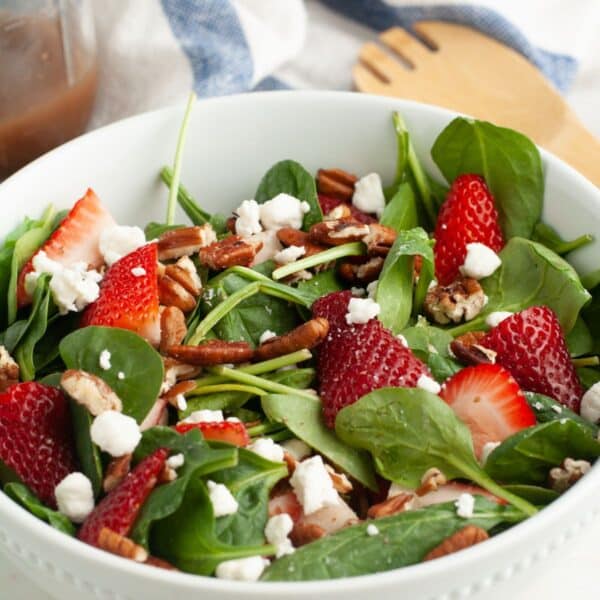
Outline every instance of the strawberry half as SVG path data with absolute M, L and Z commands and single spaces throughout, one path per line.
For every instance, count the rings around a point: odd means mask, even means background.
M 497 353 L 496 362 L 510 371 L 513 376 L 524 390 L 541 393 L 551 397 L 574 411 L 579 412 L 583 389 L 570 357 L 562 330 L 556 314 L 549 308 L 544 306 L 534 306 L 512 315 L 495 327 L 479 342 L 482 346 L 492 349 Z
M 91 545 L 97 545 L 99 535 L 102 529 L 106 527 L 123 536 L 127 536 L 131 530 L 142 506 L 156 485 L 159 475 L 164 468 L 168 453 L 167 449 L 158 449 L 139 463 L 131 473 L 99 503 L 83 524 L 78 534 L 79 539 Z
M 476 456 L 480 457 L 484 445 L 488 442 L 500 442 L 522 429 L 536 424 L 535 414 L 529 406 L 518 384 L 509 372 L 499 365 L 491 364 L 483 364 L 465 368 L 451 377 L 443 384 L 440 396 L 469 428 L 471 432 Z
M 482 177 L 474 174 L 464 174 L 455 179 L 439 212 L 434 234 L 435 242 L 434 250 L 436 278 L 441 285 L 448 285 L 459 275 L 459 267 L 464 264 L 467 244 L 477 242 L 484 244 L 498 253 L 504 246 L 504 239 L 499 223 L 498 214 L 493 197 Z
M 78 200 L 56 230 L 34 255 L 41 251 L 45 252 L 49 258 L 67 267 L 73 266 L 76 262 L 84 262 L 91 268 L 98 268 L 105 262 L 99 250 L 99 238 L 103 230 L 116 224 L 112 216 L 102 204 L 93 190 L 88 189 L 85 195 Z M 33 270 L 33 255 L 20 272 L 17 291 L 18 307 L 26 306 L 31 300 L 25 290 L 25 276 Z
M 76 470 L 77 464 L 68 405 L 66 398 L 59 389 L 34 382 L 14 384 L 0 395 L 0 461 L 13 472 L 46 504 L 56 508 L 54 489 L 68 474 Z M 3 472 L 0 467 L 0 479 Z
M 318 196 L 321 209 L 324 215 L 326 215 L 339 205 L 343 205 L 348 207 L 353 218 L 359 222 L 368 224 L 378 222 L 375 217 L 360 210 L 353 205 L 347 202 L 321 194 L 318 195 Z
M 250 441 L 250 437 L 245 426 L 242 422 L 228 421 L 223 421 L 219 422 L 204 422 L 192 423 L 180 422 L 176 426 L 177 433 L 184 434 L 193 429 L 199 429 L 206 440 L 225 442 L 237 446 L 243 447 L 248 445 Z
M 367 323 L 348 325 L 345 320 L 348 304 L 353 295 L 349 291 L 331 293 L 319 299 L 313 305 L 313 317 L 326 317 L 330 325 L 328 336 L 319 347 L 318 368 L 319 385 L 325 419 L 328 426 L 334 428 L 336 414 L 343 408 L 353 403 L 365 394 L 382 387 L 415 387 L 421 374 L 430 375 L 428 368 L 419 359 L 376 319 L 371 319 Z
M 81 326 L 99 325 L 126 329 L 136 332 L 154 345 L 158 345 L 160 338 L 159 296 L 157 278 L 158 260 L 157 245 L 153 243 L 139 248 L 114 263 L 108 271 L 100 285 L 100 294 L 98 299 L 86 308 L 81 321 Z M 143 268 L 143 274 L 139 275 L 138 268 Z

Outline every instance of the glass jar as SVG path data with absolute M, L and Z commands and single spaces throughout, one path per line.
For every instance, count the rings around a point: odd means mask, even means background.
M 93 106 L 97 85 L 96 45 L 91 4 L 88 0 L 0 0 L 0 179 L 7 176 L 38 156 L 83 132 L 88 122 Z

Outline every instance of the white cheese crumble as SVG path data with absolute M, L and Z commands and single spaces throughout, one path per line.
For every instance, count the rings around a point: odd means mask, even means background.
M 125 378 L 125 373 L 123 371 L 119 371 L 117 375 L 117 378 L 120 380 L 124 380 Z
M 352 200 L 353 205 L 360 210 L 367 213 L 375 213 L 379 217 L 382 213 L 385 207 L 385 198 L 381 179 L 378 173 L 371 173 L 359 179 L 355 184 L 355 188 Z
M 562 408 L 561 406 L 554 404 L 552 406 L 551 404 L 551 409 L 558 414 L 561 414 L 563 409 Z
M 492 452 L 499 446 L 500 446 L 501 442 L 497 441 L 492 441 L 490 442 L 486 442 L 482 448 L 480 459 L 481 464 L 484 465 Z
M 467 244 L 466 248 L 467 252 L 464 263 L 460 268 L 460 272 L 465 276 L 477 279 L 481 279 L 492 275 L 501 264 L 501 259 L 493 250 L 484 244 L 477 242 Z
M 138 248 L 146 244 L 146 240 L 144 232 L 139 227 L 133 226 L 122 226 L 116 225 L 103 230 L 99 239 L 99 249 L 107 265 L 110 266 L 116 262 L 121 258 L 129 254 Z
M 167 466 L 175 470 L 179 469 L 183 466 L 185 462 L 185 458 L 183 454 L 179 453 L 169 457 L 166 462 Z
M 298 246 L 292 245 L 278 252 L 274 257 L 275 262 L 282 265 L 288 264 L 294 262 L 301 257 L 305 255 L 306 251 L 305 246 Z
M 269 438 L 259 438 L 249 445 L 247 449 L 270 461 L 279 462 L 283 461 L 284 455 L 284 449 Z
M 254 258 L 252 264 L 255 265 L 260 264 L 268 260 L 274 259 L 276 254 L 284 248 L 278 238 L 276 230 L 270 230 L 261 232 L 252 236 L 248 240 L 249 242 L 254 243 L 261 242 L 262 246 Z
M 138 424 L 133 418 L 116 411 L 109 410 L 102 413 L 95 418 L 91 426 L 91 439 L 102 450 L 114 457 L 119 457 L 133 452 L 137 446 L 141 438 L 141 433 Z
M 272 331 L 267 329 L 261 335 L 259 339 L 259 343 L 262 344 L 267 341 L 275 337 L 278 337 L 276 333 Z
M 146 275 L 146 269 L 141 266 L 136 266 L 131 269 L 131 272 L 134 277 L 141 277 Z
M 105 349 L 101 351 L 99 358 L 99 365 L 104 371 L 110 370 L 112 366 L 111 361 L 111 353 L 109 350 Z
M 192 412 L 183 422 L 188 423 L 218 422 L 224 421 L 223 411 L 219 410 L 214 410 L 205 409 Z
M 237 559 L 221 562 L 216 568 L 215 574 L 217 578 L 229 580 L 242 581 L 258 581 L 266 567 L 269 565 L 269 560 L 259 556 L 253 556 L 251 557 Z
M 469 518 L 473 517 L 474 511 L 474 506 L 475 500 L 474 496 L 468 493 L 462 493 L 455 502 L 456 509 L 456 513 L 459 517 L 464 518 Z
M 247 238 L 262 231 L 262 227 L 260 221 L 260 208 L 258 203 L 254 200 L 245 200 L 234 212 L 237 216 L 235 223 L 235 230 L 237 234 L 244 238 Z
M 536 410 L 542 410 L 544 409 L 544 405 L 540 402 L 538 401 L 533 404 L 533 405 Z
M 366 292 L 366 290 L 362 288 L 358 287 L 351 287 L 351 292 L 353 296 L 361 297 L 365 296 Z
M 75 523 L 83 523 L 85 520 L 94 509 L 94 496 L 91 482 L 85 475 L 79 472 L 75 472 L 66 476 L 55 488 L 54 492 L 59 512 Z
M 514 314 L 508 311 L 496 311 L 489 314 L 486 318 L 485 322 L 488 327 L 493 328 L 500 324 L 503 321 Z
M 380 532 L 378 528 L 375 524 L 371 523 L 367 525 L 366 532 L 368 536 L 374 536 L 379 535 Z
M 429 376 L 425 374 L 421 374 L 417 382 L 417 387 L 424 390 L 436 395 L 440 393 L 441 389 L 440 384 Z
M 346 323 L 350 325 L 353 324 L 363 324 L 376 317 L 379 315 L 381 309 L 379 304 L 370 298 L 353 298 L 349 301 L 347 314 L 345 316 Z
M 311 447 L 307 445 L 304 441 L 294 438 L 283 442 L 282 442 L 281 446 L 298 461 L 301 461 L 312 453 Z
M 185 411 L 187 408 L 187 402 L 185 396 L 182 394 L 177 394 L 175 398 L 175 400 L 176 406 L 179 411 Z
M 368 284 L 366 288 L 369 299 L 370 298 L 374 300 L 377 292 L 378 280 L 375 280 Z
M 596 424 L 600 422 L 600 382 L 597 382 L 584 393 L 581 402 L 580 415 L 585 419 Z
M 208 480 L 207 484 L 209 495 L 213 508 L 214 516 L 217 517 L 225 516 L 236 513 L 238 509 L 238 503 L 227 487 L 223 484 Z
M 396 337 L 404 347 L 408 348 L 409 346 L 407 339 L 401 334 L 397 334 Z
M 276 515 L 270 518 L 267 523 L 264 531 L 267 542 L 275 546 L 277 558 L 288 554 L 292 554 L 295 550 L 289 537 L 294 525 L 293 521 L 289 514 L 284 513 Z
M 341 502 L 338 494 L 334 487 L 329 474 L 325 468 L 323 461 L 320 455 L 316 455 L 312 457 L 304 460 L 297 465 L 293 475 L 290 479 L 290 483 L 306 515 L 311 514 L 327 506 L 336 506 Z
M 265 230 L 278 230 L 285 227 L 300 229 L 303 223 L 304 215 L 310 208 L 308 204 L 286 193 L 280 193 L 272 199 L 260 205 L 260 220 Z

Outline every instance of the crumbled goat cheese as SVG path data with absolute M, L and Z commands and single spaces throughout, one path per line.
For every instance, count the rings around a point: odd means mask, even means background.
M 441 390 L 441 386 L 432 378 L 425 374 L 421 374 L 417 382 L 417 387 L 429 392 L 433 394 L 438 394 Z
M 288 264 L 294 262 L 301 257 L 305 255 L 306 251 L 305 246 L 298 246 L 292 245 L 276 253 L 274 258 L 275 262 L 282 265 Z
M 374 299 L 376 295 L 377 291 L 378 280 L 375 280 L 368 284 L 366 288 L 367 292 L 369 298 Z
M 367 213 L 375 213 L 379 217 L 382 213 L 385 207 L 385 198 L 381 179 L 378 173 L 371 173 L 358 180 L 355 184 L 355 189 L 353 195 L 352 202 L 355 207 L 360 210 Z
M 290 483 L 297 497 L 303 508 L 306 515 L 312 514 L 318 510 L 327 506 L 336 506 L 341 502 L 338 494 L 334 487 L 329 474 L 325 468 L 323 461 L 320 455 L 316 455 L 312 457 L 304 460 L 297 465 L 293 475 L 290 479 Z
M 267 523 L 264 531 L 267 542 L 275 546 L 277 558 L 288 554 L 292 554 L 295 550 L 291 541 L 288 537 L 294 526 L 293 521 L 289 514 L 284 513 L 276 515 L 270 518 Z
M 270 461 L 279 462 L 283 461 L 284 455 L 284 451 L 282 447 L 269 438 L 259 438 L 249 445 L 247 449 Z
M 85 520 L 94 509 L 94 496 L 91 482 L 85 475 L 79 472 L 73 472 L 65 477 L 55 488 L 54 492 L 59 512 L 66 516 L 70 520 L 75 523 L 83 523 Z
M 429 291 L 436 287 L 438 285 L 438 281 L 434 278 L 435 279 L 432 279 L 428 286 L 427 290 Z
M 105 349 L 101 351 L 99 358 L 99 365 L 104 371 L 110 370 L 112 366 L 111 361 L 111 353 L 109 350 Z
M 469 518 L 473 517 L 474 512 L 474 506 L 475 500 L 474 496 L 468 493 L 462 493 L 459 497 L 455 502 L 456 509 L 456 513 L 459 517 L 464 518 Z
M 260 205 L 254 200 L 245 200 L 234 212 L 237 216 L 235 223 L 235 230 L 237 234 L 244 238 L 247 238 L 262 231 L 262 227 L 260 221 Z
M 347 324 L 363 324 L 376 317 L 379 315 L 381 309 L 379 304 L 370 298 L 363 299 L 361 298 L 351 298 L 348 305 L 348 311 L 345 318 Z
M 401 343 L 404 347 L 408 348 L 409 346 L 407 339 L 401 334 L 397 334 L 396 337 Z
M 99 239 L 99 249 L 107 265 L 110 266 L 123 257 L 140 247 L 146 244 L 146 240 L 144 232 L 138 227 L 124 226 L 116 225 L 103 230 Z
M 137 277 L 141 277 L 146 275 L 146 269 L 141 266 L 136 266 L 131 269 L 131 272 L 133 276 Z
M 265 230 L 278 230 L 285 227 L 290 227 L 296 229 L 300 229 L 303 223 L 304 215 L 310 208 L 308 204 L 286 193 L 280 193 L 272 199 L 260 205 L 260 219 Z
M 363 288 L 357 287 L 351 287 L 351 292 L 353 296 L 361 297 L 365 296 L 366 292 L 367 291 Z
M 117 378 L 120 380 L 124 380 L 125 378 L 125 373 L 123 371 L 119 371 L 117 375 Z
M 220 563 L 216 568 L 215 574 L 217 578 L 229 580 L 242 581 L 258 581 L 266 567 L 269 565 L 269 560 L 259 556 L 250 557 L 225 561 Z
M 301 461 L 312 453 L 311 447 L 301 440 L 294 438 L 283 442 L 282 442 L 281 446 L 298 461 Z
M 554 405 L 551 405 L 551 409 L 558 414 L 561 414 L 563 409 L 562 408 L 561 406 L 552 404 Z
M 188 423 L 216 422 L 220 422 L 224 421 L 223 411 L 219 410 L 211 410 L 205 409 L 192 412 L 183 422 Z
M 252 243 L 261 242 L 262 246 L 254 258 L 252 264 L 255 265 L 260 264 L 268 260 L 271 260 L 284 248 L 278 238 L 276 230 L 270 230 L 261 232 L 250 237 L 248 241 Z
M 474 242 L 466 245 L 467 252 L 464 263 L 460 268 L 460 272 L 465 276 L 476 279 L 480 279 L 492 275 L 501 264 L 501 259 L 492 249 L 482 243 Z
M 185 459 L 184 454 L 180 453 L 172 456 L 167 459 L 167 466 L 172 469 L 176 470 L 182 467 L 185 463 Z
M 379 534 L 380 532 L 378 528 L 375 524 L 371 523 L 367 525 L 366 531 L 367 535 L 372 536 L 380 535 Z
M 544 409 L 544 405 L 540 402 L 538 401 L 533 404 L 533 407 L 537 410 L 542 410 Z
M 501 442 L 495 441 L 486 442 L 483 447 L 481 453 L 480 461 L 482 465 L 484 465 L 492 452 L 499 446 L 500 446 Z
M 185 396 L 182 394 L 177 394 L 175 398 L 175 400 L 176 406 L 179 411 L 185 411 L 187 408 L 187 402 Z
M 600 421 L 600 382 L 597 382 L 585 392 L 582 398 L 580 411 L 580 415 L 585 419 L 593 423 L 598 424 Z
M 113 410 L 109 410 L 102 413 L 95 418 L 91 426 L 91 439 L 102 450 L 114 457 L 120 457 L 133 452 L 141 439 L 141 433 L 138 425 L 135 419 Z
M 238 509 L 238 503 L 227 487 L 223 484 L 208 480 L 207 484 L 209 495 L 213 508 L 214 516 L 219 517 L 236 513 Z
M 272 331 L 267 329 L 261 335 L 259 339 L 259 343 L 262 344 L 272 338 L 277 337 L 276 333 Z
M 485 321 L 487 326 L 491 328 L 495 327 L 508 317 L 512 316 L 513 312 L 503 311 L 498 311 L 490 313 L 487 317 Z

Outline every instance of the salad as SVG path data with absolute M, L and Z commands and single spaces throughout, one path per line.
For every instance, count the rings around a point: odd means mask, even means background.
M 477 544 L 536 514 L 585 476 L 600 453 L 600 271 L 579 275 L 564 257 L 593 240 L 589 234 L 567 241 L 541 220 L 544 195 L 542 165 L 536 145 L 518 132 L 458 117 L 441 132 L 430 152 L 445 181 L 436 180 L 420 165 L 401 115 L 392 115 L 397 141 L 396 179 L 385 188 L 377 172 L 351 173 L 327 166 L 313 175 L 295 160 L 282 160 L 268 169 L 251 199 L 242 200 L 231 214 L 208 214 L 180 182 L 181 160 L 191 101 L 181 131 L 174 164 L 160 173 L 169 190 L 166 221 L 120 226 L 91 189 L 64 213 L 50 207 L 38 218 L 27 218 L 5 237 L 0 250 L 0 477 L 4 493 L 50 526 L 97 548 L 155 567 L 243 581 L 299 581 L 371 574 L 434 559 Z M 177 204 L 189 221 L 176 219 Z

